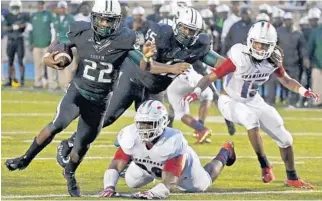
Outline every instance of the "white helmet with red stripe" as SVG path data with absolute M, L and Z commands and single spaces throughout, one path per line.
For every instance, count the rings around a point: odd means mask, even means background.
M 253 24 L 248 33 L 247 41 L 247 45 L 250 51 L 250 54 L 256 59 L 261 60 L 269 58 L 274 50 L 275 47 L 277 42 L 277 34 L 276 30 L 274 26 L 268 22 L 264 21 L 260 21 Z M 257 44 L 260 43 L 262 48 L 259 50 L 255 48 L 256 44 Z
M 141 104 L 137 111 L 136 115 L 135 116 L 135 124 L 140 137 L 143 142 L 151 142 L 162 134 L 164 130 L 167 126 L 169 122 L 168 119 L 168 114 L 166 108 L 160 101 L 152 100 L 148 100 Z

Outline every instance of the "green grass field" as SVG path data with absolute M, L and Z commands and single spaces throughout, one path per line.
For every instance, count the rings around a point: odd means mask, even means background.
M 262 183 L 260 178 L 261 170 L 247 137 L 245 131 L 242 127 L 237 127 L 237 132 L 235 136 L 229 136 L 217 109 L 213 107 L 210 112 L 212 122 L 206 124 L 213 130 L 212 143 L 205 145 L 193 145 L 194 139 L 191 135 L 193 131 L 179 122 L 175 122 L 175 127 L 180 128 L 185 134 L 189 142 L 200 157 L 203 164 L 215 156 L 221 145 L 227 140 L 234 140 L 238 158 L 235 165 L 225 168 L 220 176 L 206 193 L 187 194 L 175 193 L 168 199 L 179 200 L 200 200 L 204 199 L 217 200 L 230 200 L 234 199 L 243 200 L 297 200 L 322 199 L 322 175 L 321 171 L 322 163 L 322 110 L 291 110 L 279 109 L 287 128 L 292 132 L 294 139 L 294 146 L 297 171 L 301 178 L 318 187 L 313 191 L 289 188 L 282 185 L 285 178 L 285 169 L 280 157 L 278 148 L 274 141 L 263 133 L 265 146 L 268 157 L 273 166 L 277 181 L 269 184 Z M 28 168 L 22 171 L 10 172 L 3 165 L 6 159 L 18 156 L 24 153 L 34 137 L 47 123 L 53 119 L 58 102 L 63 94 L 50 94 L 42 92 L 10 90 L 4 89 L 2 93 L 1 150 L 2 154 L 1 163 L 2 199 L 51 199 L 71 199 L 68 195 L 65 182 L 61 173 L 62 171 L 55 161 L 56 147 L 59 141 L 70 136 L 77 126 L 76 121 L 69 126 L 64 132 L 56 136 L 55 140 L 32 162 Z M 99 199 L 92 197 L 103 187 L 103 175 L 115 151 L 113 144 L 116 134 L 123 126 L 132 123 L 133 118 L 128 115 L 121 118 L 112 126 L 103 130 L 91 148 L 77 173 L 77 178 L 84 197 L 78 199 Z M 132 192 L 136 190 L 127 189 L 124 179 L 120 179 L 116 191 L 125 192 Z M 193 113 L 197 115 L 197 105 L 193 105 Z M 151 184 L 142 190 L 149 188 L 155 184 Z

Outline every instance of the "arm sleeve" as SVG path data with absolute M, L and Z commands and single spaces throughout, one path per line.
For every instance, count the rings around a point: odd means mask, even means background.
M 143 59 L 143 55 L 140 51 L 136 50 L 132 50 L 128 52 L 128 56 L 133 62 L 135 64 L 139 66 L 142 59 Z
M 122 149 L 123 148 L 119 147 L 114 156 L 114 160 L 123 160 L 127 162 L 129 162 L 130 158 L 130 156 L 125 153 Z
M 184 159 L 183 155 L 180 155 L 178 156 L 166 161 L 163 168 L 163 171 L 169 172 L 173 174 L 173 175 L 178 177 L 180 176 L 184 166 Z
M 281 65 L 281 66 L 277 68 L 274 72 L 274 74 L 278 77 L 282 77 L 284 75 L 285 71 L 284 67 Z
M 210 50 L 203 59 L 203 62 L 208 65 L 212 67 L 214 67 L 216 63 L 218 58 L 221 57 L 220 55 L 212 50 Z
M 217 67 L 213 69 L 212 68 L 212 73 L 215 73 L 217 78 L 221 78 L 230 73 L 235 71 L 236 70 L 236 66 L 234 64 L 231 60 L 232 59 L 227 58 L 224 63 Z

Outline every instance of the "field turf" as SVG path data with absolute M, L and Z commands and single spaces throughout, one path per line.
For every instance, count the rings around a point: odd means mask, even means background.
M 210 121 L 205 124 L 213 130 L 212 143 L 204 145 L 193 145 L 195 140 L 192 136 L 192 130 L 179 122 L 175 122 L 175 127 L 182 130 L 191 145 L 198 154 L 204 164 L 216 155 L 221 145 L 227 140 L 234 140 L 238 159 L 233 166 L 225 168 L 220 176 L 207 192 L 191 194 L 176 192 L 168 199 L 177 200 L 235 200 L 311 200 L 322 199 L 322 175 L 321 171 L 322 163 L 322 110 L 287 110 L 282 107 L 278 109 L 284 119 L 286 128 L 293 134 L 296 166 L 299 176 L 317 187 L 315 191 L 288 188 L 283 185 L 285 177 L 285 169 L 280 157 L 278 148 L 275 142 L 263 133 L 265 149 L 269 159 L 273 166 L 277 181 L 269 184 L 261 183 L 261 170 L 244 129 L 238 126 L 236 136 L 229 136 L 223 119 L 214 105 L 210 111 Z M 1 162 L 2 199 L 47 199 L 51 200 L 58 199 L 72 199 L 68 195 L 61 168 L 57 164 L 55 159 L 57 143 L 70 136 L 77 126 L 77 121 L 73 122 L 63 133 L 57 135 L 53 142 L 23 171 L 9 172 L 4 165 L 5 160 L 12 157 L 16 157 L 24 153 L 33 139 L 44 126 L 53 119 L 57 105 L 63 94 L 52 94 L 42 91 L 14 90 L 2 89 L 1 117 L 1 151 L 2 155 Z M 97 199 L 94 195 L 102 189 L 103 183 L 103 174 L 116 150 L 113 143 L 118 131 L 124 126 L 132 123 L 133 119 L 133 109 L 122 117 L 112 126 L 103 130 L 92 146 L 76 175 L 84 197 L 73 199 Z M 124 192 L 134 192 L 137 190 L 129 190 L 121 178 L 117 187 L 117 191 Z M 198 105 L 194 104 L 192 108 L 193 114 L 197 114 Z M 151 184 L 139 191 L 150 188 L 156 184 Z

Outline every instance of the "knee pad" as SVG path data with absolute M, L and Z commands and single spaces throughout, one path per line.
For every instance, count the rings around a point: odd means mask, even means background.
M 276 141 L 279 147 L 281 148 L 285 148 L 289 147 L 293 145 L 293 138 L 289 131 L 286 130 L 284 126 L 285 125 L 281 125 L 281 127 L 280 125 L 276 131 L 276 133 L 279 139 L 277 140 Z

